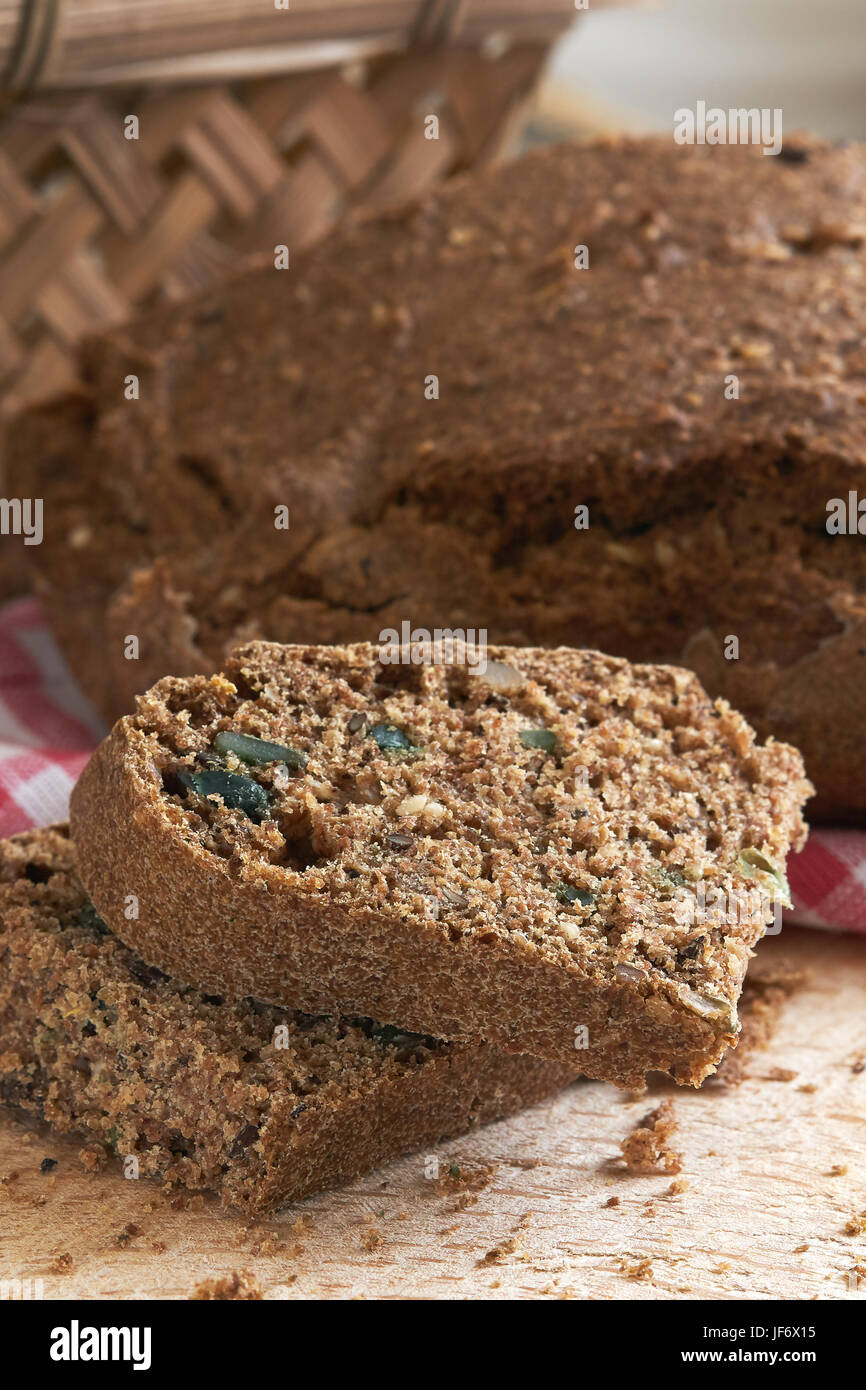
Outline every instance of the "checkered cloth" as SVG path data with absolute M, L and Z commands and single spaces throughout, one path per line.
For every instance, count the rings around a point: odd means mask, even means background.
M 69 792 L 95 744 L 108 731 L 100 717 L 81 693 L 52 640 L 35 598 L 15 599 L 0 610 L 0 838 L 32 826 L 67 819 Z M 789 919 L 798 924 L 866 932 L 866 831 L 821 829 L 813 831 L 804 852 L 790 858 L 788 869 L 795 907 Z

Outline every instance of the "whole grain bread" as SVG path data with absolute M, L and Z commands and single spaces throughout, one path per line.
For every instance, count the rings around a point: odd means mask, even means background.
M 168 669 L 183 675 L 219 669 L 232 645 L 256 636 L 285 642 L 374 641 L 382 626 L 487 627 L 493 640 L 517 644 L 591 646 L 641 661 L 683 662 L 745 711 L 763 738 L 772 732 L 802 747 L 819 794 L 812 814 L 850 817 L 866 810 L 866 745 L 859 734 L 866 659 L 866 547 L 859 533 L 827 533 L 827 502 L 865 494 L 866 153 L 797 136 L 773 159 L 751 146 L 676 146 L 670 139 L 620 140 L 537 152 L 509 167 L 457 181 L 418 208 L 349 226 L 283 271 L 260 269 L 190 305 L 169 307 L 86 347 L 87 392 L 19 419 L 9 445 L 15 490 L 46 498 L 46 541 L 28 554 L 60 641 L 89 692 L 112 718 Z M 289 531 L 274 528 L 274 507 L 289 506 Z M 588 507 L 589 529 L 574 529 L 577 506 Z M 139 399 L 123 397 L 129 375 L 139 378 Z M 587 247 L 589 269 L 575 269 L 576 247 Z M 139 658 L 128 660 L 128 635 L 139 637 Z
M 145 963 L 107 930 L 78 881 L 73 847 L 63 825 L 18 835 L 0 844 L 0 1097 L 48 1121 L 57 1132 L 79 1132 L 125 1159 L 135 1157 L 140 1175 L 219 1192 L 224 1204 L 252 1212 L 266 1211 L 353 1178 L 404 1152 L 505 1115 L 551 1094 L 573 1078 L 573 1069 L 487 1047 L 445 1043 L 360 1019 L 317 1018 L 247 1000 L 234 1003 L 185 988 Z
M 760 748 L 743 719 L 722 702 L 712 703 L 692 673 L 567 650 L 490 648 L 486 667 L 436 663 L 431 652 L 403 649 L 396 663 L 368 645 L 328 648 L 254 643 L 235 652 L 221 676 L 163 679 L 115 727 L 88 764 L 72 795 L 71 825 L 83 881 L 109 927 L 148 961 L 189 984 L 238 998 L 247 995 L 315 1012 L 360 1013 L 442 1038 L 484 1038 L 501 1047 L 580 1065 L 584 1073 L 631 1087 L 655 1069 L 696 1085 L 710 1072 L 738 1033 L 736 1006 L 750 952 L 774 910 L 758 884 L 783 897 L 785 855 L 806 837 L 800 809 L 811 789 L 796 750 L 773 742 Z M 713 923 L 695 909 L 699 894 L 723 893 L 738 909 Z

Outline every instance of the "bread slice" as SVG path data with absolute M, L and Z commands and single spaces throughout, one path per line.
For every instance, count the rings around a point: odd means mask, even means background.
M 313 1012 L 359 1013 L 438 1037 L 485 1039 L 507 1049 L 578 1064 L 586 1074 L 634 1087 L 656 1068 L 697 1085 L 738 1035 L 736 1004 L 750 952 L 773 909 L 752 906 L 757 880 L 781 893 L 786 854 L 806 836 L 800 809 L 810 789 L 797 751 L 772 741 L 762 749 L 738 713 L 710 701 L 694 676 L 677 668 L 640 666 L 589 651 L 491 648 L 485 673 L 467 664 L 435 664 L 433 651 L 401 649 L 396 663 L 368 644 L 328 648 L 253 643 L 236 651 L 221 676 L 162 680 L 96 751 L 73 793 L 71 826 L 84 883 L 108 925 L 146 960 L 189 984 L 238 998 L 248 995 Z M 734 924 L 706 924 L 694 911 L 698 887 L 753 898 Z
M 48 1120 L 58 1132 L 79 1132 L 138 1164 L 140 1174 L 220 1192 L 225 1205 L 259 1213 L 348 1180 L 389 1159 L 524 1107 L 554 1092 L 573 1078 L 573 1069 L 480 1046 L 448 1044 L 362 1019 L 340 1020 L 294 1013 L 247 1000 L 235 1004 L 185 988 L 146 964 L 112 935 L 95 912 L 76 875 L 74 849 L 63 826 L 18 835 L 0 844 L 0 1025 L 0 1096 Z

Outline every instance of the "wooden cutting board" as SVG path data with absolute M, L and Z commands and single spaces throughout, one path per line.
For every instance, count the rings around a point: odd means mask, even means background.
M 597 1083 L 577 1083 L 555 1100 L 426 1155 L 411 1155 L 337 1192 L 315 1198 L 257 1224 L 223 1212 L 213 1200 L 166 1195 L 155 1181 L 125 1181 L 114 1168 L 89 1175 L 77 1159 L 80 1142 L 54 1139 L 43 1127 L 23 1123 L 7 1111 L 0 1121 L 0 1279 L 43 1279 L 45 1298 L 188 1298 L 199 1282 L 250 1269 L 269 1298 L 795 1298 L 866 1299 L 866 1234 L 846 1234 L 846 1225 L 866 1210 L 866 939 L 789 929 L 760 948 L 765 961 L 783 958 L 810 971 L 810 983 L 788 1002 L 770 1048 L 752 1055 L 743 1084 L 688 1092 L 660 1084 L 640 1100 Z M 619 1160 L 620 1143 L 652 1105 L 673 1098 L 685 1191 L 671 1194 L 669 1174 L 631 1175 Z M 56 1168 L 40 1173 L 44 1157 L 57 1159 Z M 440 1178 L 428 1176 L 438 1158 Z

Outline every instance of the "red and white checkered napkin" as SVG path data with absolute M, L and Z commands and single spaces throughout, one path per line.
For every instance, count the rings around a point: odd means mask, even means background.
M 61 657 L 44 622 L 37 600 L 29 597 L 13 601 L 0 610 L 0 838 L 32 826 L 44 825 L 67 818 L 69 793 L 95 745 L 108 729 L 83 695 Z M 813 831 L 804 852 L 789 859 L 789 877 L 796 906 L 789 919 L 798 924 L 866 932 L 866 831 L 821 829 Z

